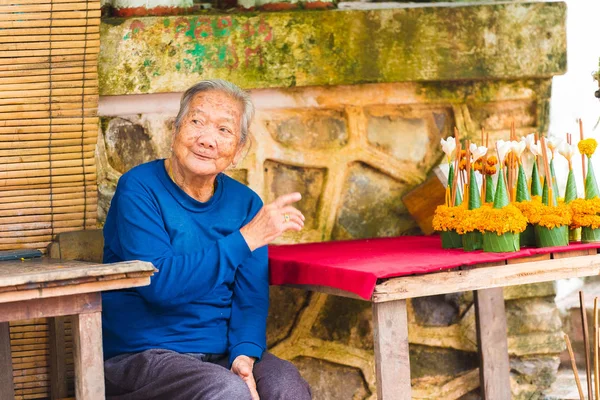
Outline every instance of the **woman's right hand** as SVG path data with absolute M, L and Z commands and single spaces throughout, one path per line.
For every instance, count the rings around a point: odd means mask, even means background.
M 290 230 L 295 231 L 300 231 L 304 225 L 304 217 L 302 213 L 291 205 L 301 199 L 301 194 L 297 192 L 293 192 L 279 197 L 271 203 L 263 206 L 252 220 L 246 225 L 240 229 L 240 231 L 251 251 L 268 244 L 280 236 L 286 231 Z

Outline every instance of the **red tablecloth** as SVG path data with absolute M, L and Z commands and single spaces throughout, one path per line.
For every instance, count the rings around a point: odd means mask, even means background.
M 506 253 L 465 252 L 459 249 L 442 250 L 439 236 L 405 236 L 401 237 L 360 240 L 269 246 L 270 280 L 272 285 L 294 284 L 317 285 L 327 286 L 352 292 L 366 299 L 371 297 L 378 279 L 435 272 L 475 264 L 518 258 L 545 253 L 600 248 L 600 243 L 586 244 L 573 244 L 562 247 L 538 248 L 525 248 L 518 252 Z

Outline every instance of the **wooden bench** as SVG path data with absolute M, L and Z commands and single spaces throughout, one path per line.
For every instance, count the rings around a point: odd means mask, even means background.
M 74 364 L 74 386 L 77 399 L 104 399 L 104 380 L 101 335 L 101 291 L 148 285 L 155 270 L 151 263 L 137 261 L 109 264 L 98 264 L 102 248 L 101 231 L 88 231 L 83 233 L 60 234 L 50 246 L 48 253 L 53 256 L 60 256 L 62 260 L 48 257 L 26 260 L 6 261 L 0 262 L 0 389 L 0 400 L 38 398 L 64 399 L 74 394 L 69 389 L 69 364 Z M 13 372 L 14 361 L 11 355 L 13 349 L 22 348 L 23 339 L 18 335 L 11 335 L 10 321 L 29 320 L 41 325 L 48 324 L 47 341 L 36 337 L 32 342 L 47 342 L 48 348 L 41 353 L 48 356 L 32 360 L 26 373 L 21 370 Z M 38 381 L 37 390 L 26 392 L 20 383 L 13 383 L 28 373 L 30 378 L 50 381 L 50 390 Z M 73 360 L 69 360 L 69 348 L 72 348 Z M 72 333 L 72 342 L 69 338 L 69 326 Z M 79 261 L 63 260 L 69 257 Z

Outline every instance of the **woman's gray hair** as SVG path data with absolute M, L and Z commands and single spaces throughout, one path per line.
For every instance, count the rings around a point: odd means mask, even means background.
M 241 120 L 241 134 L 240 141 L 243 145 L 247 141 L 250 124 L 254 116 L 254 107 L 249 94 L 234 84 L 230 82 L 220 79 L 210 79 L 201 81 L 186 90 L 182 96 L 180 103 L 180 108 L 174 123 L 175 134 L 178 134 L 189 110 L 189 106 L 192 100 L 197 94 L 208 91 L 215 90 L 225 93 L 241 103 L 243 108 Z

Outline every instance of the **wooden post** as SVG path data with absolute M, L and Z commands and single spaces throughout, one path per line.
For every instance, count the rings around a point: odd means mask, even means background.
M 94 312 L 92 313 L 73 315 L 72 328 L 74 339 L 74 347 L 73 351 L 75 368 L 75 391 L 77 400 L 105 400 L 102 344 L 101 321 L 101 312 Z
M 50 380 L 51 400 L 67 398 L 68 396 L 66 369 L 66 351 L 65 328 L 65 321 L 66 317 L 55 317 L 48 320 L 49 330 L 49 345 L 50 359 L 49 363 L 50 371 Z
M 406 300 L 397 300 L 381 303 L 373 303 L 374 333 L 374 344 L 377 386 L 377 399 L 382 400 L 411 400 L 410 361 L 409 357 L 408 328 Z
M 9 322 L 2 322 L 0 325 L 0 400 L 14 400 L 14 394 L 13 371 L 10 344 L 10 339 Z
M 507 341 L 507 327 L 503 292 L 503 288 L 494 288 L 474 291 L 478 348 L 480 359 L 480 383 L 483 399 L 488 400 L 510 399 L 511 395 L 509 375 L 510 371 Z

